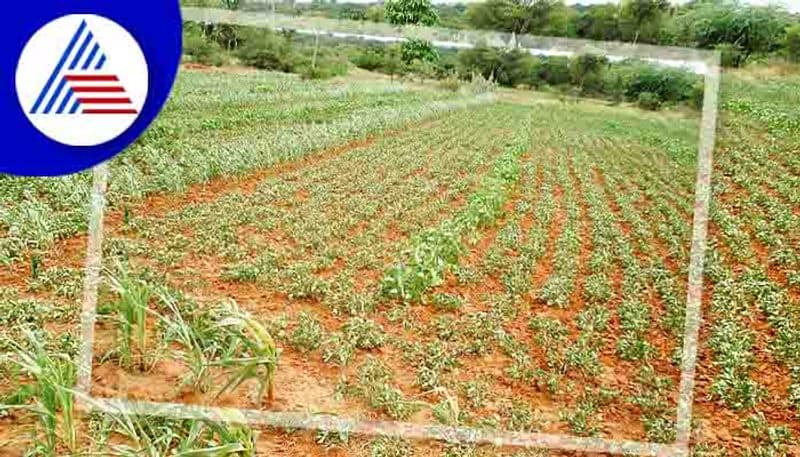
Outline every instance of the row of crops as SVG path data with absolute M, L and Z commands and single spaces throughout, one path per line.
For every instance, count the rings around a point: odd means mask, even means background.
M 398 85 L 301 82 L 286 75 L 183 72 L 175 97 L 157 125 L 127 154 L 112 164 L 111 205 L 104 248 L 105 270 L 95 337 L 94 396 L 332 414 L 352 417 L 673 443 L 694 195 L 697 119 L 678 113 L 648 114 L 628 107 L 540 100 L 525 106 Z M 768 83 L 733 79 L 726 84 L 749 98 L 727 96 L 716 169 L 693 440 L 695 455 L 793 455 L 800 435 L 800 314 L 798 310 L 798 269 L 797 133 L 786 119 L 796 112 Z M 215 448 L 220 456 L 280 452 L 290 455 L 539 455 L 531 452 L 353 437 L 332 431 L 310 435 L 200 422 L 77 412 L 67 389 L 74 380 L 85 211 L 89 182 L 85 176 L 42 181 L 5 178 L 2 216 L 4 273 L 0 274 L 0 353 L 0 427 L 0 448 L 51 455 L 85 452 L 153 456 Z
M 418 121 L 441 112 L 484 102 L 480 97 L 465 98 L 446 92 L 404 90 L 402 86 L 382 82 L 327 86 L 322 83 L 302 81 L 288 75 L 230 74 L 223 77 L 200 72 L 186 72 L 178 81 L 171 101 L 154 126 L 124 155 L 111 163 L 113 178 L 109 193 L 110 205 L 117 207 L 155 193 L 180 192 L 194 184 L 207 182 L 216 177 L 236 177 L 248 172 L 298 158 L 308 152 L 334 146 L 349 139 L 355 139 L 412 121 Z M 28 250 L 46 250 L 55 240 L 85 231 L 91 173 L 56 179 L 20 179 L 0 176 L 2 187 L 0 218 L 0 263 L 6 266 L 22 258 Z
M 760 445 L 757 449 L 777 455 L 790 455 L 798 450 L 800 407 L 800 286 L 799 228 L 797 156 L 800 131 L 793 119 L 797 119 L 797 77 L 748 77 L 729 76 L 725 83 L 727 90 L 723 94 L 723 115 L 714 176 L 711 228 L 714 242 L 706 268 L 710 284 L 707 289 L 706 366 L 701 388 L 708 401 L 701 409 L 724 408 L 732 413 L 726 423 Z

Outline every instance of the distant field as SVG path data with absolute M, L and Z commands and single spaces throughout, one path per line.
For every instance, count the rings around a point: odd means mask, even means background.
M 338 414 L 346 416 L 664 442 L 673 442 L 694 196 L 699 119 L 683 112 L 650 113 L 627 107 L 529 97 L 524 92 L 496 99 L 382 82 L 312 83 L 277 74 L 183 71 L 174 98 L 158 123 L 127 153 L 113 163 L 105 245 L 106 282 L 101 293 L 93 392 L 97 396 Z M 798 78 L 737 75 L 726 78 L 714 176 L 714 194 L 693 437 L 696 455 L 795 455 L 800 407 L 800 139 Z M 37 380 L 6 363 L 0 366 L 0 404 L 41 404 L 45 410 L 65 411 L 42 400 L 43 387 L 57 385 L 54 373 L 71 379 L 71 364 L 52 357 L 75 354 L 89 176 L 41 181 L 0 177 L 0 321 L 4 326 L 0 349 L 22 354 L 36 344 L 26 342 L 25 324 L 42 345 L 35 360 L 49 370 Z M 511 455 L 513 451 L 420 444 L 267 431 L 257 440 L 249 429 L 139 419 L 131 428 L 96 417 L 82 419 L 71 429 L 93 428 L 99 438 L 72 443 L 62 418 L 57 426 L 28 412 L 0 409 L 0 447 L 17 452 L 34 442 L 62 456 L 69 447 L 110 451 L 102 436 L 163 456 L 197 430 L 192 444 L 257 442 L 263 456 L 285 445 L 285 455 Z M 173 442 L 151 440 L 167 430 L 174 432 Z M 13 436 L 36 425 L 35 439 Z

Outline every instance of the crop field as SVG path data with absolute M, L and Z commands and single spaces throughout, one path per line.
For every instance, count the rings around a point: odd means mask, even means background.
M 104 247 L 104 269 L 95 332 L 92 395 L 99 397 L 331 414 L 349 417 L 671 443 L 674 439 L 696 172 L 699 115 L 686 111 L 645 112 L 632 107 L 506 90 L 478 95 L 383 81 L 310 82 L 277 73 L 183 70 L 172 101 L 152 129 L 112 164 Z M 800 454 L 800 77 L 743 73 L 725 76 L 715 168 L 692 443 L 696 456 L 775 456 Z M 0 406 L 0 456 L 33 455 L 323 455 L 372 457 L 542 455 L 550 453 L 247 427 L 78 412 L 70 392 L 76 373 L 90 174 L 48 180 L 0 179 Z

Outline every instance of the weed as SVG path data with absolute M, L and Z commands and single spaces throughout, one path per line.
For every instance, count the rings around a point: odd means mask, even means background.
M 36 276 L 31 278 L 29 282 L 29 289 L 34 292 L 51 291 L 61 297 L 74 299 L 78 297 L 83 289 L 83 274 L 81 270 L 72 268 L 54 267 L 39 272 Z
M 391 370 L 379 360 L 369 357 L 359 369 L 357 386 L 355 391 L 365 398 L 371 407 L 383 411 L 392 418 L 398 420 L 406 420 L 422 406 L 419 402 L 407 400 L 399 389 L 392 387 L 389 383 L 393 377 Z
M 386 338 L 385 334 L 381 326 L 373 321 L 365 318 L 353 317 L 346 322 L 342 327 L 342 332 L 348 342 L 357 348 L 362 349 L 374 349 L 384 345 Z
M 91 419 L 91 426 L 97 441 L 96 446 L 103 454 L 124 457 L 144 456 L 149 457 L 161 457 L 167 455 L 239 455 L 243 457 L 256 457 L 256 432 L 245 426 L 223 424 L 208 421 L 186 420 L 174 420 L 150 416 L 139 416 L 127 414 L 94 414 Z M 125 438 L 121 443 L 111 443 L 108 438 L 113 435 Z
M 412 449 L 408 442 L 399 438 L 379 437 L 372 441 L 370 445 L 370 457 L 411 457 L 413 453 Z
M 478 453 L 476 446 L 468 444 L 447 443 L 444 447 L 444 451 L 441 457 L 477 457 Z
M 514 400 L 508 410 L 508 429 L 515 431 L 519 431 L 530 432 L 538 430 L 538 423 L 534 412 L 528 404 Z
M 294 330 L 289 337 L 289 341 L 292 346 L 298 350 L 304 352 L 308 352 L 316 350 L 320 346 L 323 336 L 323 329 L 321 324 L 316 318 L 305 312 L 301 312 L 298 318 L 297 324 Z
M 345 430 L 336 431 L 332 430 L 319 430 L 316 434 L 316 443 L 322 446 L 327 450 L 345 447 L 349 442 L 350 438 L 350 434 Z
M 484 406 L 488 396 L 488 388 L 487 383 L 475 380 L 463 382 L 461 387 L 464 395 L 467 399 L 470 406 L 474 408 L 480 408 Z
M 112 305 L 112 309 L 116 310 L 119 333 L 117 350 L 121 366 L 131 369 L 144 370 L 155 361 L 146 361 L 148 333 L 147 318 L 150 299 L 153 294 L 151 286 L 144 281 L 131 277 L 129 273 L 120 268 L 117 269 L 123 272 L 117 277 L 112 276 L 109 281 L 111 288 L 118 296 L 117 301 Z
M 11 354 L 4 356 L 0 359 L 12 364 L 34 380 L 33 386 L 28 391 L 18 391 L 18 398 L 14 399 L 18 404 L 27 397 L 36 401 L 33 406 L 19 405 L 12 408 L 26 409 L 35 414 L 38 420 L 39 431 L 43 436 L 43 440 L 34 442 L 35 447 L 48 455 L 55 455 L 58 447 L 61 443 L 71 452 L 76 452 L 78 443 L 77 426 L 73 394 L 71 390 L 76 380 L 76 367 L 67 355 L 50 353 L 36 334 L 24 327 L 21 332 L 25 338 L 25 346 L 15 341 L 6 341 L 5 345 L 11 348 Z
M 748 457 L 761 457 L 786 455 L 788 451 L 788 446 L 792 440 L 792 435 L 790 429 L 785 426 L 770 426 L 762 411 L 750 416 L 743 420 L 743 426 L 752 439 L 759 445 L 750 449 L 743 454 Z
M 456 397 L 444 389 L 439 389 L 439 393 L 443 396 L 442 400 L 433 407 L 432 412 L 435 419 L 445 425 L 459 425 L 465 418 L 465 417 L 459 405 L 458 400 Z
M 444 293 L 438 293 L 434 295 L 432 302 L 435 308 L 445 311 L 452 311 L 457 310 L 463 306 L 463 300 L 459 297 L 455 295 Z

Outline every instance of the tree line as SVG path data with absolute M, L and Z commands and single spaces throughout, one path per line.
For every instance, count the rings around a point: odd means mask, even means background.
M 440 80 L 450 88 L 478 77 L 504 86 L 552 90 L 565 94 L 595 97 L 617 102 L 628 101 L 647 109 L 682 103 L 697 107 L 702 103 L 702 78 L 682 69 L 667 68 L 640 61 L 611 62 L 603 56 L 585 55 L 571 57 L 537 56 L 523 49 L 499 49 L 483 45 L 459 50 L 438 49 L 428 42 L 414 39 L 390 45 L 367 45 L 362 42 L 337 39 L 310 39 L 288 31 L 280 32 L 227 25 L 187 24 L 185 53 L 196 61 L 220 66 L 231 56 L 240 63 L 258 68 L 297 73 L 310 78 L 323 78 L 344 74 L 351 65 L 393 76 Z M 682 7 L 670 6 L 666 0 L 625 0 L 618 6 L 566 7 L 562 0 L 490 0 L 479 4 L 436 7 L 428 0 L 388 0 L 380 5 L 315 3 L 301 6 L 282 3 L 280 8 L 300 8 L 300 14 L 339 15 L 350 19 L 383 21 L 395 25 L 406 24 L 487 27 L 505 32 L 551 34 L 568 31 L 564 36 L 610 40 L 614 39 L 661 44 L 686 45 L 686 40 L 699 47 L 721 49 L 725 65 L 740 66 L 757 56 L 779 53 L 793 60 L 800 51 L 800 28 L 789 14 L 775 7 L 749 7 L 726 1 L 696 1 Z M 237 0 L 222 0 L 227 8 L 239 8 Z M 195 0 L 210 2 L 221 0 Z
M 579 5 L 566 5 L 563 0 L 487 0 L 479 3 L 447 5 L 433 5 L 427 0 L 392 0 L 371 4 L 338 3 L 334 0 L 325 1 L 315 0 L 310 3 L 281 2 L 275 7 L 285 13 L 381 22 L 397 23 L 397 18 L 387 14 L 400 3 L 406 9 L 425 15 L 427 20 L 419 23 L 453 28 L 491 30 L 511 33 L 643 43 L 720 50 L 723 56 L 723 65 L 737 68 L 757 58 L 776 56 L 800 63 L 800 18 L 777 6 L 752 6 L 733 0 L 694 0 L 682 5 L 674 5 L 668 0 L 623 0 L 619 4 Z M 238 0 L 194 0 L 214 4 L 235 2 L 238 8 Z M 259 4 L 245 2 L 244 7 L 257 8 Z

